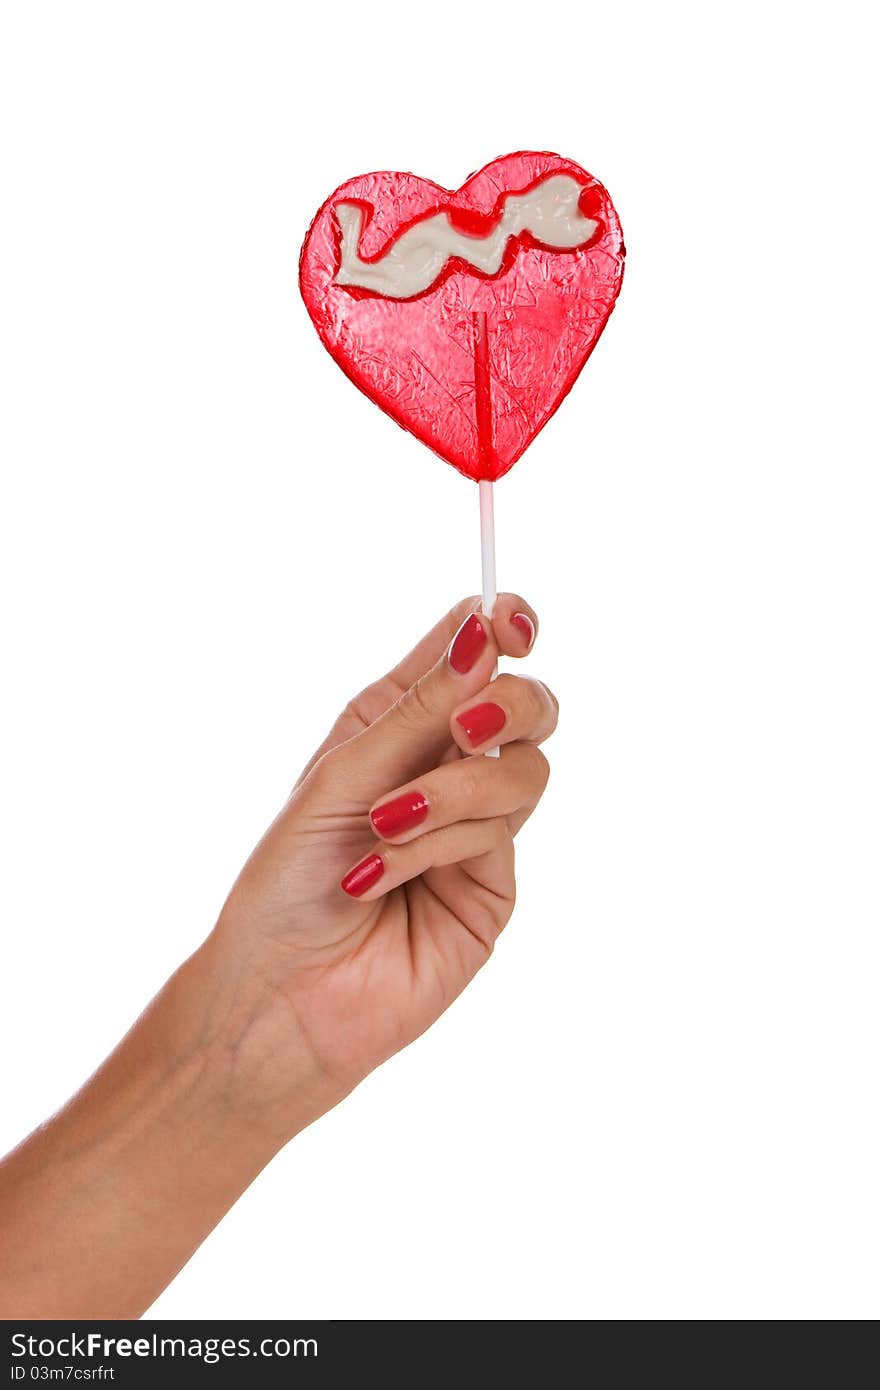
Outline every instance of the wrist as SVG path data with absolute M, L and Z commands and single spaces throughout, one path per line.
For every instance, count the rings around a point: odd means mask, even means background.
M 182 967 L 168 988 L 179 984 L 178 1012 L 184 1017 L 199 1017 L 197 1049 L 208 1087 L 229 1118 L 275 1151 L 342 1099 L 347 1091 L 321 1067 L 306 1039 L 285 992 L 274 986 L 244 945 L 222 922 Z

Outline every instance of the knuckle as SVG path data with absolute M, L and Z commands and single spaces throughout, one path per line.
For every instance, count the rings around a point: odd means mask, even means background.
M 434 719 L 434 710 L 429 691 L 426 678 L 422 677 L 401 697 L 396 706 L 396 711 L 403 722 L 412 727 L 422 727 L 427 721 Z
M 550 724 L 548 732 L 552 733 L 557 728 L 559 713 L 559 702 L 553 691 L 542 681 L 537 682 L 543 692 L 550 715 Z
M 496 817 L 490 823 L 490 836 L 493 847 L 498 848 L 505 846 L 511 839 L 506 817 Z
M 478 769 L 475 765 L 475 760 L 469 759 L 463 759 L 455 765 L 455 801 L 459 807 L 462 817 L 466 817 L 472 809 L 475 800 L 479 793 L 480 779 L 479 773 L 485 771 L 482 767 Z
M 504 696 L 509 702 L 510 712 L 514 717 L 518 726 L 524 729 L 543 727 L 547 720 L 548 714 L 555 707 L 544 684 L 532 677 L 508 675 L 500 678 L 497 684 L 504 680 Z
M 536 744 L 529 744 L 528 763 L 528 773 L 529 779 L 538 789 L 539 796 L 543 792 L 549 780 L 550 772 L 550 764 L 542 750 Z
M 349 700 L 346 705 L 343 713 L 337 721 L 337 725 L 345 724 L 363 729 L 368 728 L 371 722 L 368 712 L 371 689 L 367 687 Z
M 453 823 L 439 828 L 429 837 L 425 840 L 423 852 L 428 853 L 431 862 L 441 864 L 449 863 L 456 857 L 455 851 L 457 843 L 456 828 Z
M 531 677 L 523 676 L 514 678 L 518 686 L 516 701 L 520 721 L 530 729 L 545 724 L 548 708 L 548 702 L 546 689 L 541 682 Z

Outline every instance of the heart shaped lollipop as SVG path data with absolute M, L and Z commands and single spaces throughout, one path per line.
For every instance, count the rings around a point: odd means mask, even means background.
M 301 255 L 300 284 L 307 309 L 326 348 L 354 383 L 393 418 L 474 481 L 499 479 L 513 465 L 566 396 L 601 334 L 621 285 L 624 251 L 620 224 L 606 189 L 578 165 L 553 154 L 520 152 L 492 161 L 454 193 L 408 173 L 377 172 L 348 180 L 326 201 L 311 224 Z
M 453 192 L 408 173 L 380 172 L 359 176 L 341 185 L 320 208 L 306 236 L 300 260 L 300 285 L 305 304 L 325 347 L 355 384 L 400 424 L 480 486 L 484 613 L 491 614 L 495 599 L 493 483 L 511 468 L 567 394 L 598 340 L 620 291 L 624 249 L 619 219 L 604 187 L 580 166 L 549 152 L 520 152 L 494 160 Z

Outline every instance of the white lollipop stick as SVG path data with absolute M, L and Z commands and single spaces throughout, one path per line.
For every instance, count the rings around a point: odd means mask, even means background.
M 492 617 L 497 596 L 496 587 L 496 571 L 493 482 L 482 480 L 479 485 L 482 579 L 482 612 L 488 617 Z
M 491 377 L 487 321 L 485 312 L 475 312 L 474 317 L 474 358 L 476 418 L 479 451 L 485 465 L 491 465 L 493 458 L 491 401 Z M 482 611 L 487 617 L 492 618 L 497 595 L 496 588 L 496 573 L 493 482 L 480 479 L 479 487 L 482 575 Z M 488 751 L 487 756 L 500 757 L 500 751 L 497 747 Z M 492 678 L 497 677 L 498 669 L 496 663 Z
M 487 617 L 492 618 L 497 595 L 496 586 L 495 534 L 494 519 L 494 500 L 493 485 L 492 481 L 480 480 L 479 485 L 482 579 L 482 611 Z M 488 751 L 486 756 L 500 757 L 500 749 L 496 747 Z M 491 679 L 498 675 L 497 662 Z

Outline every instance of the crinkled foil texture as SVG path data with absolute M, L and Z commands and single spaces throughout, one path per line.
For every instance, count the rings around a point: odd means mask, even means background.
M 354 383 L 394 419 L 468 477 L 497 479 L 511 468 L 569 391 L 603 330 L 615 302 L 623 275 L 624 247 L 619 220 L 606 190 L 581 167 L 551 153 L 518 153 L 493 161 L 454 193 L 408 173 L 379 172 L 354 178 L 337 189 L 320 209 L 305 240 L 300 263 L 300 285 L 307 309 L 326 348 Z M 586 248 L 560 252 L 543 248 L 526 239 L 517 242 L 506 269 L 491 279 L 450 264 L 449 272 L 419 298 L 398 302 L 333 284 L 339 262 L 339 232 L 332 210 L 339 201 L 361 201 L 373 208 L 358 249 L 365 260 L 381 253 L 403 226 L 441 206 L 489 215 L 506 193 L 525 190 L 539 178 L 555 172 L 568 172 L 590 187 L 590 215 L 599 221 L 598 233 Z M 486 313 L 491 383 L 492 451 L 488 459 L 478 443 L 474 355 L 474 314 Z

